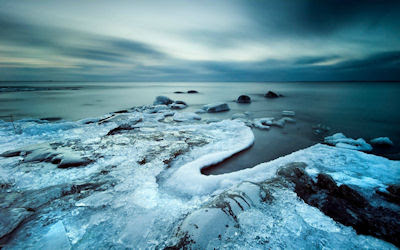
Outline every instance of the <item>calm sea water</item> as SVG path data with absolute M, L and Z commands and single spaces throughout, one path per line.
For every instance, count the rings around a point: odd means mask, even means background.
M 399 159 L 400 129 L 400 83 L 371 82 L 365 83 L 342 82 L 338 83 L 232 83 L 220 82 L 198 83 L 180 83 L 94 82 L 56 82 L 6 83 L 2 82 L 0 86 L 0 119 L 8 121 L 12 119 L 16 120 L 26 118 L 59 118 L 67 120 L 77 120 L 89 117 L 95 117 L 110 112 L 129 108 L 134 106 L 151 104 L 156 96 L 165 95 L 175 100 L 183 100 L 189 104 L 188 111 L 195 110 L 208 103 L 223 101 L 230 105 L 232 111 L 215 114 L 206 114 L 202 117 L 229 118 L 235 113 L 250 111 L 253 117 L 279 117 L 282 110 L 292 110 L 296 112 L 297 124 L 289 124 L 283 129 L 273 128 L 269 131 L 254 130 L 256 137 L 255 145 L 250 149 L 217 166 L 202 171 L 207 174 L 217 174 L 254 166 L 259 163 L 267 161 L 319 142 L 321 137 L 314 134 L 312 127 L 318 124 L 322 124 L 331 128 L 329 134 L 342 131 L 345 135 L 355 138 L 361 137 L 367 139 L 382 136 L 389 136 L 397 146 L 384 152 L 379 152 L 391 158 Z M 233 101 L 241 94 L 248 94 L 254 101 L 250 104 L 238 104 Z M 283 98 L 269 99 L 262 97 L 269 89 L 285 95 Z M 192 89 L 198 90 L 200 94 L 174 94 L 173 91 L 186 91 Z

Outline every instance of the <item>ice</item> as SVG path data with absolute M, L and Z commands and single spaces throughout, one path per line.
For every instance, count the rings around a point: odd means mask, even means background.
M 229 111 L 230 109 L 227 103 L 223 103 L 221 102 L 219 103 L 214 103 L 206 105 L 204 105 L 202 109 L 208 112 L 209 113 L 221 112 L 225 111 Z
M 282 111 L 282 115 L 285 116 L 295 116 L 295 112 L 293 111 Z
M 367 152 L 372 150 L 372 146 L 365 141 L 364 139 L 360 138 L 356 140 L 351 138 L 347 138 L 344 134 L 340 133 L 336 133 L 336 134 L 324 138 L 325 143 L 336 146 L 337 147 L 349 149 L 362 151 L 366 151 Z
M 379 138 L 375 138 L 370 141 L 370 143 L 374 145 L 388 146 L 392 146 L 395 144 L 389 139 L 391 138 L 385 137 L 377 137 Z
M 22 133 L 16 134 L 11 123 L 0 122 L 0 153 L 13 152 L 7 157 L 0 157 L 0 179 L 2 187 L 0 194 L 1 209 L 9 220 L 0 225 L 5 235 L 13 232 L 12 237 L 4 244 L 3 249 L 42 248 L 48 246 L 79 249 L 94 248 L 163 248 L 177 244 L 180 239 L 177 228 L 185 222 L 188 228 L 196 227 L 190 221 L 195 221 L 201 230 L 196 237 L 201 238 L 205 248 L 336 248 L 395 248 L 386 242 L 370 237 L 358 235 L 350 228 L 342 226 L 312 207 L 302 202 L 291 190 L 274 185 L 262 187 L 254 183 L 271 181 L 276 175 L 276 170 L 282 165 L 295 161 L 302 161 L 308 164 L 306 171 L 314 177 L 321 172 L 329 173 L 337 182 L 352 185 L 369 199 L 373 199 L 374 189 L 385 189 L 388 185 L 400 182 L 400 166 L 399 162 L 357 151 L 319 144 L 266 163 L 228 174 L 205 176 L 199 171 L 204 167 L 217 163 L 251 146 L 255 140 L 252 130 L 241 121 L 233 120 L 215 121 L 207 124 L 204 120 L 177 123 L 167 116 L 174 112 L 166 105 L 137 107 L 124 114 L 109 114 L 101 117 L 72 122 L 63 121 L 52 123 L 35 120 L 16 121 L 15 125 L 21 128 Z M 71 154 L 88 157 L 94 161 L 78 168 L 57 169 L 58 164 L 44 159 L 53 159 L 53 152 L 65 156 Z M 123 129 L 114 135 L 109 132 L 122 125 L 129 125 L 129 129 Z M 229 208 L 235 216 L 227 215 L 221 208 Z M 274 197 L 269 201 L 268 194 Z
M 256 128 L 265 129 L 269 129 L 272 124 L 272 123 L 274 119 L 275 118 L 269 117 L 267 118 L 260 118 L 254 119 L 253 123 Z
M 181 122 L 197 120 L 201 120 L 201 117 L 198 115 L 194 113 L 190 112 L 179 112 L 174 114 L 173 119 L 175 121 Z

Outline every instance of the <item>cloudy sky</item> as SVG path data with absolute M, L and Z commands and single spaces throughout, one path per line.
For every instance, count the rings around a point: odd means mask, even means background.
M 400 80 L 400 1 L 368 0 L 264 0 L 260 0 L 158 1 L 58 0 L 0 0 L 0 80 L 151 81 L 301 81 L 370 80 Z

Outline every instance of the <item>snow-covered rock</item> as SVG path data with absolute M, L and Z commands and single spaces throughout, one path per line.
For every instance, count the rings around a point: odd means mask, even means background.
M 173 115 L 173 120 L 179 122 L 191 121 L 196 120 L 201 120 L 201 117 L 198 115 L 194 113 L 190 112 L 178 112 Z
M 222 103 L 222 102 L 220 103 L 216 103 L 205 105 L 203 106 L 203 110 L 207 111 L 209 113 L 221 112 L 225 111 L 229 111 L 230 109 L 227 103 Z
M 347 138 L 343 133 L 336 133 L 336 134 L 324 138 L 324 142 L 331 145 L 342 148 L 350 149 L 362 151 L 370 151 L 372 150 L 372 146 L 365 141 L 364 139 L 360 138 L 356 140 L 351 138 Z
M 254 121 L 253 122 L 255 127 L 261 129 L 269 129 L 272 124 L 272 123 L 274 119 L 275 118 L 269 117 L 265 118 L 260 118 L 254 119 Z
M 379 138 L 375 138 L 371 140 L 370 139 L 370 143 L 373 145 L 382 146 L 392 146 L 395 144 L 389 139 L 391 138 L 385 137 L 377 137 Z

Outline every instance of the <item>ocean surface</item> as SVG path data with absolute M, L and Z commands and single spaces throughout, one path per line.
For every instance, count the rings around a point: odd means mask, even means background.
M 400 145 L 400 83 L 374 82 L 361 83 L 357 82 L 311 82 L 269 83 L 219 82 L 196 83 L 190 82 L 166 83 L 114 82 L 2 82 L 0 86 L 0 119 L 7 121 L 31 118 L 46 119 L 56 122 L 60 120 L 76 120 L 104 115 L 106 113 L 142 105 L 151 105 L 157 95 L 165 95 L 172 99 L 185 101 L 189 106 L 185 111 L 193 111 L 200 108 L 205 104 L 217 102 L 227 102 L 232 110 L 228 112 L 201 115 L 203 119 L 213 118 L 228 119 L 234 114 L 249 111 L 253 118 L 270 117 L 280 117 L 282 110 L 292 110 L 296 112 L 296 123 L 287 125 L 283 128 L 272 127 L 269 131 L 253 129 L 256 138 L 255 143 L 251 148 L 217 165 L 203 170 L 203 174 L 220 174 L 254 166 L 259 163 L 268 161 L 315 144 L 322 141 L 323 137 L 340 131 L 349 137 L 369 140 L 376 137 L 389 136 L 396 147 L 373 152 L 394 159 L 399 159 Z M 249 95 L 252 99 L 252 104 L 239 104 L 234 101 L 242 94 Z M 262 96 L 270 90 L 282 94 L 283 98 L 269 99 Z M 198 90 L 199 94 L 174 94 L 175 91 L 185 91 Z M 330 128 L 324 133 L 317 133 L 316 128 Z

